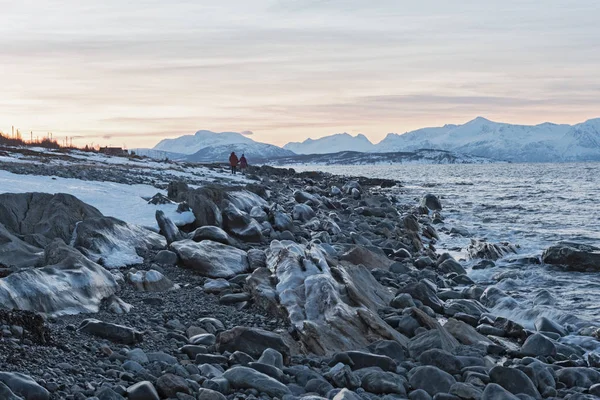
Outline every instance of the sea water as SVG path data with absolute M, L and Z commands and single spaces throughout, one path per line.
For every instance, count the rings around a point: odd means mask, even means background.
M 548 164 L 529 164 L 445 165 L 329 166 L 293 166 L 297 170 L 318 170 L 343 175 L 393 179 L 401 181 L 404 201 L 414 204 L 426 193 L 433 193 L 442 199 L 445 230 L 436 225 L 439 231 L 450 230 L 453 226 L 468 231 L 467 237 L 443 232 L 437 247 L 439 251 L 451 250 L 467 268 L 470 277 L 477 283 L 488 286 L 495 285 L 514 298 L 520 304 L 517 309 L 493 309 L 494 313 L 516 320 L 531 329 L 536 318 L 546 316 L 559 322 L 580 326 L 600 324 L 600 265 L 598 273 L 585 273 L 565 271 L 560 268 L 542 265 L 538 261 L 546 248 L 559 241 L 571 241 L 600 246 L 600 163 Z M 470 269 L 477 260 L 469 260 L 465 251 L 471 239 L 485 239 L 490 242 L 507 242 L 520 246 L 519 253 L 498 261 L 495 268 L 480 270 Z M 547 293 L 541 291 L 549 291 L 552 299 L 540 298 Z

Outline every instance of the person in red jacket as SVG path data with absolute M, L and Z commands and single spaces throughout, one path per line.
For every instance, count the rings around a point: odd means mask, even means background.
M 237 155 L 234 153 L 236 152 L 232 152 L 229 158 L 229 162 L 231 167 L 232 174 L 236 174 L 237 166 L 239 161 Z
M 248 166 L 248 163 L 246 158 L 244 154 L 243 153 L 239 161 L 240 169 L 243 175 L 244 174 L 245 176 L 245 171 Z

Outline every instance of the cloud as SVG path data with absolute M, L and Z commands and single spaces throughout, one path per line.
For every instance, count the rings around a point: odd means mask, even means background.
M 254 134 L 253 132 L 249 130 L 246 130 L 241 132 L 240 133 L 245 136 L 250 136 Z

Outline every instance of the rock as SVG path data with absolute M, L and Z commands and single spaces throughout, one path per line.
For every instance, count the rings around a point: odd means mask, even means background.
M 367 368 L 357 371 L 356 374 L 360 377 L 361 383 L 361 387 L 368 392 L 380 395 L 394 393 L 402 396 L 406 396 L 406 380 L 402 376 L 389 372 L 382 371 L 375 368 Z
M 319 395 L 326 396 L 328 392 L 335 388 L 328 382 L 322 379 L 312 379 L 306 383 L 304 390 L 305 389 L 307 393 L 318 393 Z
M 444 326 L 445 329 L 462 344 L 486 349 L 491 346 L 495 344 L 485 336 L 480 334 L 471 326 L 461 321 L 451 318 Z
M 299 203 L 305 203 L 309 202 L 318 203 L 318 200 L 311 194 L 307 192 L 298 190 L 294 192 L 294 199 Z
M 521 352 L 525 355 L 536 357 L 539 356 L 555 356 L 557 352 L 556 347 L 553 342 L 542 334 L 537 333 L 528 337 L 521 349 Z
M 97 264 L 90 261 L 79 252 L 63 243 L 58 240 L 49 244 L 44 251 L 44 263 L 48 266 L 41 268 L 27 269 L 16 274 L 12 274 L 0 280 L 0 303 L 5 308 L 33 311 L 50 314 L 75 313 L 73 312 L 90 313 L 98 312 L 101 302 L 116 292 L 118 285 L 111 273 Z
M 77 331 L 86 333 L 116 342 L 126 344 L 135 344 L 140 342 L 144 339 L 142 333 L 137 331 L 132 328 L 124 326 L 105 322 L 95 319 L 85 319 L 81 324 Z
M 187 384 L 185 379 L 176 375 L 169 373 L 167 373 L 158 378 L 156 382 L 156 388 L 159 394 L 163 397 L 169 398 L 172 397 L 176 397 L 178 393 L 182 393 L 191 394 L 191 391 Z
M 356 265 L 364 265 L 368 270 L 377 269 L 388 269 L 393 263 L 393 261 L 389 259 L 383 254 L 376 253 L 362 246 L 354 246 L 351 250 L 342 255 L 341 259 Z
M 161 400 L 156 390 L 150 381 L 141 381 L 127 388 L 127 400 Z
M 214 345 L 216 343 L 216 339 L 215 335 L 208 333 L 204 333 L 206 334 L 200 334 L 193 336 L 189 339 L 189 343 L 193 345 L 197 345 L 210 346 Z
M 504 367 L 500 366 L 496 366 L 490 370 L 489 374 L 491 382 L 499 385 L 515 395 L 523 393 L 536 399 L 541 399 L 541 396 L 534 384 L 525 373 L 517 369 Z
M 222 394 L 216 391 L 210 389 L 202 388 L 198 390 L 197 399 L 198 400 L 226 400 L 226 397 Z
M 368 350 L 373 353 L 386 356 L 390 358 L 398 363 L 405 361 L 407 357 L 407 349 L 399 343 L 395 341 L 391 340 L 380 340 L 373 343 L 368 346 Z
M 258 361 L 260 363 L 271 365 L 277 368 L 282 369 L 284 368 L 284 364 L 283 355 L 278 351 L 270 348 L 266 348 L 263 352 Z
M 486 387 L 482 394 L 481 400 L 521 400 L 515 396 L 498 384 L 490 383 Z
M 293 209 L 292 214 L 293 219 L 303 222 L 306 222 L 317 216 L 313 209 L 309 206 L 305 204 L 296 204 Z
M 398 309 L 402 310 L 406 308 L 415 307 L 415 304 L 413 300 L 411 295 L 407 293 L 401 293 L 394 298 L 390 304 L 390 306 Z
M 223 223 L 223 219 L 220 210 L 211 197 L 210 190 L 197 189 L 188 191 L 183 196 L 179 196 L 178 201 L 186 200 L 193 212 L 196 219 L 195 225 L 198 227 L 207 226 L 221 226 Z
M 98 399 L 99 400 L 125 400 L 125 398 L 110 388 L 108 387 L 104 387 L 100 389 L 95 393 L 95 394 Z
M 275 333 L 256 328 L 246 327 L 237 327 L 220 333 L 217 344 L 219 352 L 230 351 L 228 352 L 240 351 L 256 358 L 260 357 L 264 351 L 270 348 L 277 351 L 283 355 L 286 360 L 290 355 L 290 348 L 283 340 L 280 335 Z
M 395 371 L 396 367 L 396 362 L 387 356 L 358 351 L 347 351 L 349 352 L 339 353 L 335 355 L 332 361 L 334 363 L 341 362 L 346 359 L 350 359 L 352 369 L 355 370 L 371 367 L 378 367 L 385 371 Z
M 222 278 L 216 279 L 207 279 L 203 287 L 204 292 L 210 294 L 217 294 L 221 292 L 230 288 L 231 284 L 226 280 Z
M 130 350 L 127 354 L 127 358 L 130 360 L 135 361 L 141 364 L 147 364 L 149 361 L 147 356 L 143 350 L 138 348 Z
M 469 400 L 477 400 L 481 399 L 482 395 L 482 391 L 470 385 L 460 382 L 458 382 L 451 386 L 449 393 L 462 399 Z
M 228 234 L 222 229 L 216 226 L 204 226 L 198 228 L 189 234 L 191 239 L 196 242 L 200 242 L 204 240 L 208 240 L 224 244 L 229 245 L 231 244 L 231 240 Z
M 226 232 L 227 231 L 239 239 L 248 242 L 259 242 L 263 240 L 262 229 L 258 222 L 252 218 L 246 213 L 237 208 L 236 206 L 231 203 L 227 203 L 225 208 L 223 210 L 223 221 Z
M 426 194 L 422 199 L 421 201 L 421 205 L 428 208 L 429 210 L 436 211 L 440 211 L 442 210 L 442 206 L 441 202 L 435 195 L 431 194 Z
M 266 268 L 266 255 L 264 251 L 259 249 L 250 249 L 247 253 L 248 261 L 251 271 L 254 271 L 260 268 Z
M 244 273 L 249 271 L 248 257 L 245 252 L 236 248 L 219 243 L 206 240 L 199 243 L 189 240 L 183 240 L 172 244 L 171 247 L 178 255 L 183 265 L 204 276 L 212 278 L 230 278 L 238 274 Z
M 592 368 L 578 367 L 573 368 L 567 368 L 559 369 L 556 373 L 557 381 L 567 386 L 568 388 L 575 387 L 589 388 L 593 385 L 600 383 L 600 373 Z
M 270 218 L 273 226 L 276 230 L 281 232 L 288 231 L 292 231 L 294 227 L 292 219 L 289 215 L 284 212 L 280 210 L 275 210 L 271 213 Z
M 466 275 L 466 271 L 462 266 L 462 265 L 455 260 L 453 259 L 447 259 L 438 266 L 438 269 L 444 274 L 448 274 L 453 272 L 458 274 L 459 275 Z
M 289 388 L 269 376 L 259 372 L 251 368 L 240 366 L 236 366 L 226 371 L 223 376 L 234 389 L 255 389 L 272 397 L 282 397 L 291 394 Z
M 419 390 L 415 390 L 410 393 L 409 398 L 411 400 L 432 400 L 432 396 L 430 396 L 427 392 L 422 389 L 417 389 Z
M 17 372 L 0 372 L 0 380 L 5 386 L 9 388 L 12 393 L 22 397 L 26 400 L 48 400 L 50 397 L 50 393 L 44 388 L 34 381 L 30 376 Z
M 23 397 L 18 396 L 13 393 L 8 386 L 7 387 L 4 383 L 0 382 L 0 399 L 7 400 L 23 400 Z
M 336 387 L 340 388 L 344 388 L 355 389 L 361 387 L 361 379 L 353 372 L 349 366 L 342 363 L 338 363 L 329 370 L 325 375 Z
M 537 331 L 544 332 L 552 332 L 560 335 L 561 336 L 566 336 L 567 332 L 564 328 L 557 323 L 552 321 L 545 317 L 540 317 L 535 321 L 534 325 Z
M 445 302 L 444 310 L 444 314 L 450 316 L 460 313 L 474 316 L 478 318 L 483 314 L 489 311 L 480 303 L 476 300 L 468 299 L 453 299 Z
M 583 244 L 568 242 L 561 242 L 543 251 L 542 260 L 545 264 L 558 265 L 565 267 L 569 270 L 587 272 L 594 272 L 600 270 L 600 248 Z
M 146 254 L 152 251 L 163 250 L 167 244 L 164 237 L 154 232 L 137 225 L 129 224 L 112 217 L 100 217 L 98 218 L 88 218 L 78 224 L 71 241 L 74 247 L 83 253 L 89 259 L 100 264 L 106 268 L 121 268 L 129 265 L 140 264 L 144 262 L 144 258 L 139 254 Z
M 433 366 L 421 366 L 410 371 L 409 382 L 412 388 L 425 390 L 429 395 L 433 396 L 439 393 L 448 393 L 452 387 L 456 382 L 455 378 L 451 375 Z
M 154 262 L 160 265 L 167 266 L 175 266 L 177 263 L 178 259 L 177 254 L 171 251 L 167 250 L 163 250 L 159 251 L 154 259 Z
M 438 313 L 442 313 L 444 309 L 444 305 L 430 285 L 427 284 L 422 281 L 418 282 L 409 284 L 400 289 L 400 292 L 409 294 L 414 299 L 420 300 L 423 304 L 429 307 Z
M 155 215 L 160 231 L 166 239 L 168 245 L 176 241 L 183 240 L 185 237 L 185 235 L 181 233 L 178 227 L 166 216 L 162 210 L 157 210 Z
M 41 249 L 25 242 L 17 236 L 9 231 L 0 223 L 0 265 L 11 267 L 18 269 L 37 266 L 41 264 L 43 260 Z
M 420 225 L 416 216 L 409 214 L 410 215 L 406 215 L 403 219 L 403 225 L 406 230 L 413 232 L 419 232 L 420 230 Z
M 154 270 L 148 271 L 138 271 L 135 273 L 129 273 L 128 276 L 129 280 L 138 291 L 157 292 L 170 290 L 174 288 L 173 282 L 171 281 L 161 273 Z
M 223 323 L 217 319 L 213 318 L 206 317 L 198 320 L 196 324 L 207 332 L 209 333 L 216 334 L 225 330 Z
M 431 349 L 422 353 L 419 358 L 419 362 L 423 365 L 427 365 L 434 366 L 452 375 L 460 373 L 462 368 L 462 364 L 460 360 L 455 356 L 446 351 L 439 349 Z
M 503 257 L 508 254 L 514 253 L 514 254 L 518 253 L 515 247 L 507 243 L 497 243 L 495 244 L 473 239 L 471 239 L 471 242 L 467 248 L 467 251 L 472 259 L 483 259 L 495 261 Z

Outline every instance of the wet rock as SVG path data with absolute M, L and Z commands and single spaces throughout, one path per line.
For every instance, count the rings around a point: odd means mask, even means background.
M 150 381 L 141 381 L 127 388 L 127 400 L 161 400 L 156 390 Z
M 422 199 L 421 201 L 421 205 L 428 208 L 429 210 L 436 211 L 440 211 L 442 210 L 442 206 L 441 202 L 435 195 L 431 194 L 426 194 Z
M 266 375 L 251 368 L 240 366 L 236 366 L 226 371 L 223 376 L 234 389 L 255 389 L 268 395 L 274 397 L 282 397 L 291 393 L 288 387 L 267 375 Z
M 541 396 L 534 384 L 526 374 L 518 369 L 499 366 L 496 366 L 490 370 L 489 374 L 491 382 L 499 385 L 513 394 L 525 394 L 539 400 Z
M 251 356 L 257 358 L 261 356 L 266 349 L 270 348 L 275 350 L 282 354 L 287 359 L 290 355 L 290 348 L 283 340 L 280 335 L 275 333 L 256 328 L 244 327 L 237 327 L 230 330 L 222 332 L 219 336 L 217 345 L 219 352 L 230 351 L 228 352 L 240 351 L 246 353 Z
M 178 255 L 183 265 L 204 276 L 212 278 L 230 278 L 238 274 L 244 273 L 249 271 L 248 257 L 245 252 L 236 248 L 219 243 L 206 240 L 199 243 L 189 240 L 172 243 L 171 247 Z
M 339 353 L 334 356 L 332 362 L 337 364 L 337 362 L 347 359 L 351 360 L 351 366 L 353 370 L 371 367 L 378 367 L 385 371 L 395 370 L 396 366 L 396 362 L 387 356 L 358 351 L 347 351 L 349 352 Z
M 456 382 L 455 378 L 451 375 L 433 366 L 421 366 L 410 371 L 409 382 L 412 388 L 417 389 L 421 389 L 427 392 L 429 395 L 434 396 L 439 393 L 448 393 L 452 387 Z
M 50 393 L 44 388 L 34 381 L 30 376 L 17 372 L 0 372 L 0 381 L 14 394 L 22 397 L 26 400 L 48 400 L 50 397 Z M 6 389 L 4 389 L 5 393 Z M 10 393 L 8 393 L 9 397 Z
M 414 302 L 411 295 L 407 293 L 401 293 L 394 298 L 390 304 L 390 306 L 402 310 L 406 308 L 415 307 L 415 303 Z
M 563 266 L 569 270 L 587 272 L 591 272 L 600 270 L 600 248 L 583 244 L 567 242 L 560 242 L 544 251 L 542 257 L 542 261 L 547 264 Z
M 455 260 L 451 259 L 448 259 L 441 263 L 438 267 L 439 270 L 444 274 L 452 273 L 452 272 L 456 273 L 460 275 L 466 275 L 466 271 L 462 266 L 462 265 Z
M 536 334 L 529 336 L 521 348 L 521 352 L 525 355 L 534 356 L 532 357 L 543 356 L 555 356 L 557 352 L 556 347 L 553 342 L 542 334 L 536 333 Z
M 196 242 L 200 242 L 204 240 L 208 240 L 228 245 L 231 244 L 231 240 L 228 234 L 222 229 L 218 227 L 214 226 L 204 226 L 198 228 L 191 233 L 190 236 L 191 239 Z
M 495 261 L 511 253 L 516 254 L 517 252 L 516 247 L 507 243 L 490 243 L 480 240 L 471 239 L 471 242 L 467 248 L 467 252 L 472 259 L 483 259 Z
M 143 340 L 143 336 L 141 332 L 139 332 L 132 328 L 124 326 L 101 321 L 96 319 L 85 319 L 77 330 L 82 332 L 113 341 L 114 342 L 126 344 L 135 344 L 140 342 Z
M 380 340 L 369 345 L 368 348 L 369 351 L 375 354 L 387 356 L 398 363 L 405 361 L 407 357 L 407 351 L 406 347 L 395 341 L 391 340 Z

